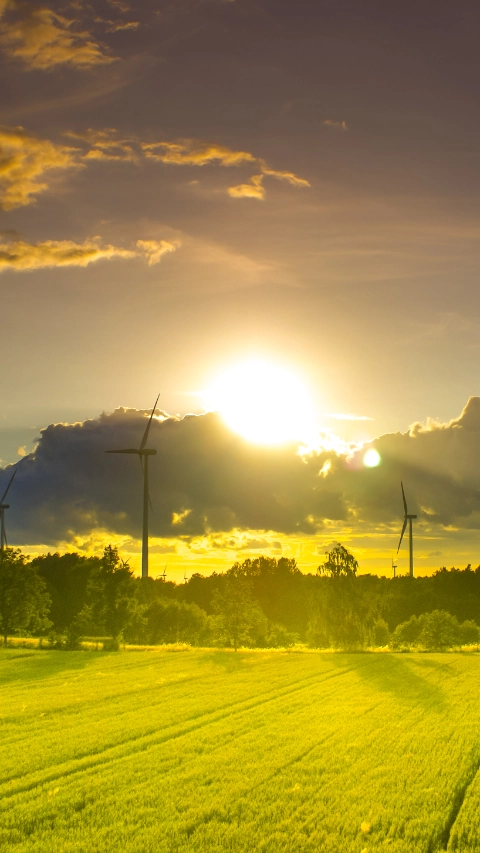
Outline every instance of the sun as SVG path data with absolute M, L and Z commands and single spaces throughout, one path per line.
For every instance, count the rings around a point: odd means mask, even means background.
M 258 360 L 251 360 L 232 367 L 219 376 L 204 394 L 206 409 L 218 411 L 230 428 L 252 442 L 273 445 L 284 443 L 293 440 L 302 440 L 311 432 L 313 419 L 310 395 L 300 379 L 293 373 L 286 369 Z

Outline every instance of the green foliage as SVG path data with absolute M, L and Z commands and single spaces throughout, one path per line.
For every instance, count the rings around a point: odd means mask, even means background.
M 156 644 L 184 642 L 193 645 L 200 645 L 209 639 L 209 619 L 203 610 L 196 605 L 167 598 L 157 598 L 148 608 L 145 613 L 145 627 L 142 633 L 143 642 L 150 644 Z
M 217 642 L 223 645 L 232 645 L 236 652 L 240 645 L 247 646 L 256 646 L 260 637 L 267 632 L 267 621 L 258 604 L 253 600 L 251 592 L 251 584 L 248 579 L 236 573 L 232 573 L 225 578 L 222 590 L 216 591 L 213 602 L 213 606 L 216 617 L 214 624 L 214 631 Z
M 101 635 L 105 634 L 117 639 L 121 637 L 123 631 L 127 629 L 130 623 L 137 615 L 135 584 L 132 573 L 125 562 L 119 557 L 117 549 L 109 546 L 105 549 L 102 561 L 90 571 L 86 593 L 86 603 L 77 618 L 77 630 L 83 634 L 87 633 Z
M 459 627 L 459 640 L 462 645 L 478 644 L 480 641 L 480 627 L 472 620 L 465 620 Z
M 352 554 L 343 546 L 339 542 L 331 551 L 326 553 L 326 560 L 317 569 L 317 573 L 321 575 L 327 575 L 331 577 L 352 577 L 356 575 L 358 568 L 358 562 Z
M 373 625 L 378 616 L 378 610 L 375 596 L 367 595 L 352 573 L 323 578 L 312 602 L 311 613 L 307 635 L 309 644 L 314 647 L 332 647 L 350 650 L 363 648 L 371 643 Z
M 410 646 L 418 643 L 422 630 L 422 622 L 418 617 L 412 616 L 409 620 L 397 626 L 392 637 L 392 643 L 394 648 L 402 646 Z
M 397 627 L 392 637 L 393 648 L 416 646 L 431 650 L 443 650 L 465 644 L 477 643 L 480 635 L 480 629 L 473 621 L 469 620 L 460 625 L 457 619 L 448 612 L 443 610 L 435 610 L 418 617 L 414 616 Z
M 374 622 L 373 629 L 373 641 L 375 646 L 379 647 L 388 646 L 390 639 L 390 633 L 388 625 L 384 619 L 379 618 Z
M 422 629 L 420 637 L 420 641 L 423 646 L 428 649 L 445 649 L 459 644 L 460 638 L 459 624 L 457 619 L 448 612 L 440 610 L 435 610 L 430 613 L 425 614 L 419 619 L 422 623 Z
M 101 560 L 96 557 L 86 557 L 76 553 L 69 553 L 61 555 L 57 553 L 39 556 L 32 560 L 32 565 L 38 572 L 45 582 L 51 601 L 49 616 L 55 631 L 62 633 L 66 632 L 69 626 L 75 621 L 86 602 L 86 595 L 89 577 L 92 570 L 100 565 Z
M 18 549 L 6 548 L 0 555 L 0 632 L 6 646 L 8 637 L 23 632 L 45 632 L 51 624 L 47 617 L 50 604 L 50 600 L 43 580 L 32 566 L 26 563 L 26 559 Z

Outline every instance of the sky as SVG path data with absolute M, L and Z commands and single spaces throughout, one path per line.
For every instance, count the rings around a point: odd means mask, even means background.
M 139 442 L 155 397 L 161 395 L 150 437 L 158 453 L 151 463 L 153 573 L 166 570 L 175 581 L 195 571 L 206 573 L 258 554 L 294 556 L 304 571 L 314 571 L 332 542 L 341 541 L 357 555 L 361 570 L 390 574 L 402 523 L 401 479 L 415 522 L 416 572 L 426 574 L 443 565 L 480 564 L 479 377 L 479 152 L 478 4 L 471 2 L 284 2 L 280 0 L 105 0 L 33 3 L 0 0 L 0 271 L 2 339 L 0 434 L 0 487 L 19 469 L 9 493 L 8 540 L 32 553 L 73 548 L 94 552 L 115 541 L 138 571 L 141 523 L 141 471 L 136 460 L 102 455 L 119 441 Z M 253 380 L 265 364 L 281 377 L 268 401 L 274 411 L 265 428 L 308 420 L 295 389 L 309 399 L 308 436 L 292 433 L 284 443 L 261 443 L 208 410 L 223 401 L 208 391 L 226 384 L 235 398 L 243 365 L 253 365 Z M 241 397 L 242 421 L 262 423 L 263 391 Z M 370 470 L 362 461 L 369 446 L 378 449 L 380 464 Z M 407 549 L 401 547 L 398 572 L 407 572 Z

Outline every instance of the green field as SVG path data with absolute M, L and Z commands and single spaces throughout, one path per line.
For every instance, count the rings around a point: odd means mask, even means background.
M 480 851 L 480 721 L 480 656 L 455 654 L 302 654 L 193 650 L 176 654 L 164 650 L 126 653 L 31 651 L 7 648 L 0 652 L 1 703 L 0 784 L 1 807 L 0 850 L 39 853 L 139 853 L 185 851 L 313 851 L 320 853 L 391 851 L 432 853 L 439 850 Z

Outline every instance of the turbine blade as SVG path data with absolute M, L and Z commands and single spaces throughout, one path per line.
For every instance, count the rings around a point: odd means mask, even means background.
M 408 512 L 406 500 L 403 486 L 403 482 L 401 482 L 402 495 L 403 499 L 404 509 L 405 516 L 409 515 L 408 514 Z
M 12 483 L 15 476 L 17 472 L 17 469 L 15 469 L 13 474 L 2 497 L 0 501 L 1 505 L 4 501 Z
M 105 451 L 106 453 L 135 454 L 139 455 L 139 451 L 136 449 L 131 448 L 131 449 L 109 450 Z
M 158 395 L 153 408 L 145 430 L 143 438 L 140 446 L 140 450 L 143 450 L 146 445 L 151 424 L 153 417 L 160 395 L 159 393 Z
M 151 512 L 152 510 L 153 512 L 153 508 L 150 496 L 150 494 L 148 494 L 148 499 Z
M 399 544 L 397 550 L 397 554 L 398 554 L 402 541 L 407 525 L 407 518 L 405 517 L 401 534 Z
M 8 544 L 7 539 L 6 532 L 4 529 L 4 539 L 5 547 L 8 548 Z

